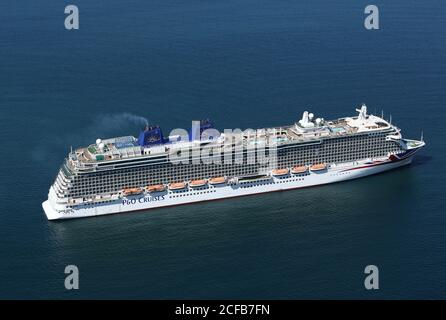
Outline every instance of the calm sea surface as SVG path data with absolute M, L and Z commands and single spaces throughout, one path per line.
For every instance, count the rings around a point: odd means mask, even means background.
M 446 298 L 445 126 L 446 114 L 446 54 L 445 1 L 436 0 L 414 1 L 374 1 L 380 10 L 380 30 L 368 31 L 363 27 L 364 9 L 368 1 L 285 1 L 245 0 L 212 1 L 72 0 L 80 9 L 80 30 L 64 30 L 64 1 L 4 1 L 0 3 L 0 298 L 373 298 Z M 47 222 L 41 206 L 69 148 L 93 143 L 95 139 L 128 134 L 137 135 L 141 126 L 128 115 L 144 116 L 168 132 L 174 128 L 189 128 L 190 120 L 210 117 L 218 128 L 255 128 L 293 123 L 307 109 L 327 119 L 355 114 L 354 107 L 366 101 L 370 112 L 390 116 L 408 138 L 419 138 L 422 130 L 427 145 L 411 166 L 368 178 L 320 187 L 146 212 L 60 222 Z M 64 289 L 64 267 L 72 263 L 80 268 L 80 290 L 73 292 Z M 380 268 L 380 289 L 372 292 L 364 289 L 364 266 L 373 264 Z

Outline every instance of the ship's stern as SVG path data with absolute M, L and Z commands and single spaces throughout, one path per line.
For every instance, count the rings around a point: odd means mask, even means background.
M 42 203 L 42 207 L 48 220 L 55 220 L 59 219 L 64 218 L 64 214 L 63 213 L 67 209 L 65 201 L 61 201 L 61 199 L 57 197 L 56 193 L 53 187 L 51 187 L 48 194 L 48 199 Z
M 56 220 L 61 218 L 61 214 L 51 206 L 50 200 L 47 200 L 42 203 L 42 207 L 48 220 Z

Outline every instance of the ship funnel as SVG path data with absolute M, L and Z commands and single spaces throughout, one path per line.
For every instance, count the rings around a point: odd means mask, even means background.
M 163 144 L 164 140 L 164 138 L 160 127 L 156 125 L 152 126 L 147 125 L 143 131 L 142 130 L 138 138 L 138 145 L 143 146 L 148 146 L 160 144 Z

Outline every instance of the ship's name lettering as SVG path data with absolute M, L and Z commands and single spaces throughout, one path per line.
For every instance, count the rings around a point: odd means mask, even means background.
M 156 201 L 161 201 L 165 199 L 165 196 L 163 195 L 159 195 L 161 196 L 155 196 L 143 197 L 136 199 L 126 199 L 122 201 L 122 204 L 125 205 L 130 205 L 138 203 L 146 203 Z

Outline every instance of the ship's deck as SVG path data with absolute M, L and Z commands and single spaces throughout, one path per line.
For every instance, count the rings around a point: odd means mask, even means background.
M 137 144 L 137 139 L 131 136 L 108 139 L 102 141 L 98 139 L 97 143 L 78 149 L 72 155 L 75 159 L 74 163 L 79 164 L 91 164 L 99 162 L 104 162 L 129 158 L 141 157 L 149 155 L 160 155 L 167 154 L 172 146 L 181 143 L 181 147 L 196 148 L 205 143 L 207 144 L 211 143 L 216 146 L 220 145 L 224 148 L 231 148 L 235 145 L 247 147 L 258 144 L 265 144 L 269 145 L 273 144 L 280 145 L 299 142 L 314 141 L 329 138 L 352 135 L 363 132 L 375 131 L 379 131 L 393 126 L 382 118 L 372 115 L 367 115 L 364 107 L 357 111 L 361 114 L 356 117 L 350 117 L 327 121 L 319 118 L 312 122 L 312 113 L 309 119 L 306 111 L 301 119 L 292 125 L 277 127 L 245 131 L 240 131 L 229 133 L 222 133 L 218 138 L 211 141 L 195 141 L 169 142 L 152 146 L 141 146 Z

